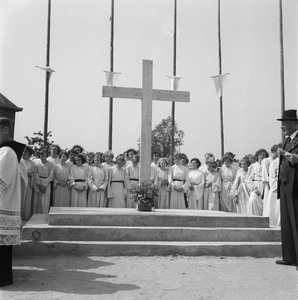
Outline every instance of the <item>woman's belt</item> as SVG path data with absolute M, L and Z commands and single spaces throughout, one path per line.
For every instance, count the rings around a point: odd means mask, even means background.
M 73 181 L 78 182 L 85 182 L 85 180 L 81 179 L 76 179 Z
M 131 181 L 139 181 L 139 179 L 133 178 L 128 179 Z
M 173 181 L 182 181 L 183 182 L 185 180 L 177 179 L 173 179 Z
M 111 183 L 120 183 L 124 184 L 124 181 L 111 181 Z

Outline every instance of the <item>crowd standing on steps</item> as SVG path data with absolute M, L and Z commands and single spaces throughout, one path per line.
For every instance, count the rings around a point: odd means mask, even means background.
M 151 167 L 151 182 L 158 190 L 158 198 L 154 204 L 156 209 L 171 209 L 212 210 L 243 214 L 265 216 L 269 217 L 271 226 L 280 226 L 279 199 L 277 195 L 277 185 L 279 158 L 277 152 L 281 145 L 273 145 L 271 149 L 271 155 L 264 149 L 257 150 L 255 154 L 249 154 L 237 161 L 234 153 L 228 152 L 220 159 L 216 159 L 212 153 L 206 153 L 203 165 L 198 157 L 189 159 L 185 153 L 177 153 L 173 159 L 173 165 L 169 165 L 169 159 L 161 156 L 160 151 L 153 151 Z M 44 146 L 39 149 L 39 157 L 35 157 L 32 149 L 28 145 L 24 152 L 22 160 L 28 171 L 28 185 L 22 187 L 22 219 L 27 222 L 34 213 L 45 214 L 49 212 L 51 206 L 74 207 L 93 207 L 134 208 L 135 204 L 131 196 L 133 187 L 139 183 L 139 164 L 140 158 L 137 150 L 131 148 L 115 157 L 113 151 L 99 152 L 85 151 L 81 145 L 74 145 L 69 151 L 61 150 L 59 145 L 54 144 L 48 149 Z

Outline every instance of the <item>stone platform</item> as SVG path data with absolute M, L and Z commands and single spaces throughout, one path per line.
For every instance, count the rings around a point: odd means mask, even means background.
M 197 256 L 201 255 L 222 256 L 237 256 L 274 257 L 281 256 L 280 229 L 275 227 L 269 227 L 269 219 L 265 217 L 244 215 L 213 211 L 187 210 L 157 210 L 153 212 L 139 212 L 133 209 L 89 208 L 62 208 L 52 207 L 48 215 L 35 215 L 23 226 L 22 247 L 15 247 L 16 255 L 47 255 L 68 254 L 77 255 L 124 256 L 135 255 L 142 256 L 165 255 L 182 255 Z

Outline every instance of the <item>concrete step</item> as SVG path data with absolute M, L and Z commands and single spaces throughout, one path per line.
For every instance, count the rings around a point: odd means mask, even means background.
M 21 246 L 14 246 L 14 256 L 19 257 L 34 256 L 38 257 L 43 256 L 70 255 L 115 256 L 167 256 L 172 255 L 195 256 L 241 256 L 264 257 L 281 257 L 281 242 L 155 242 L 130 242 L 103 242 L 81 241 L 74 242 L 62 241 L 54 241 L 40 241 L 36 242 L 30 241 L 23 241 Z
M 244 215 L 239 214 L 214 211 L 198 210 L 173 210 L 162 209 L 152 212 L 140 212 L 133 209 L 94 208 L 65 208 L 51 207 L 49 215 L 49 225 L 92 226 L 143 226 L 166 227 L 210 227 L 239 228 L 269 228 L 269 218 L 267 217 Z
M 200 228 L 195 227 L 144 227 L 104 226 L 60 226 L 42 225 L 36 226 L 26 225 L 23 229 L 23 233 L 22 238 L 26 240 L 50 241 L 53 240 L 76 241 L 227 241 L 236 241 L 265 242 L 277 242 L 281 240 L 279 228 L 208 228 L 204 227 Z

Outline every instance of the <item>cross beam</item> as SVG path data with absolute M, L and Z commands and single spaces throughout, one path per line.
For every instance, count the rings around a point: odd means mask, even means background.
M 103 86 L 102 95 L 103 97 L 114 98 L 141 99 L 142 101 L 141 135 L 140 156 L 140 178 L 149 181 L 151 176 L 151 143 L 152 121 L 152 100 L 179 102 L 190 102 L 190 93 L 181 91 L 157 90 L 152 88 L 153 76 L 153 60 L 143 60 L 143 65 L 142 88 L 135 88 L 115 87 Z

